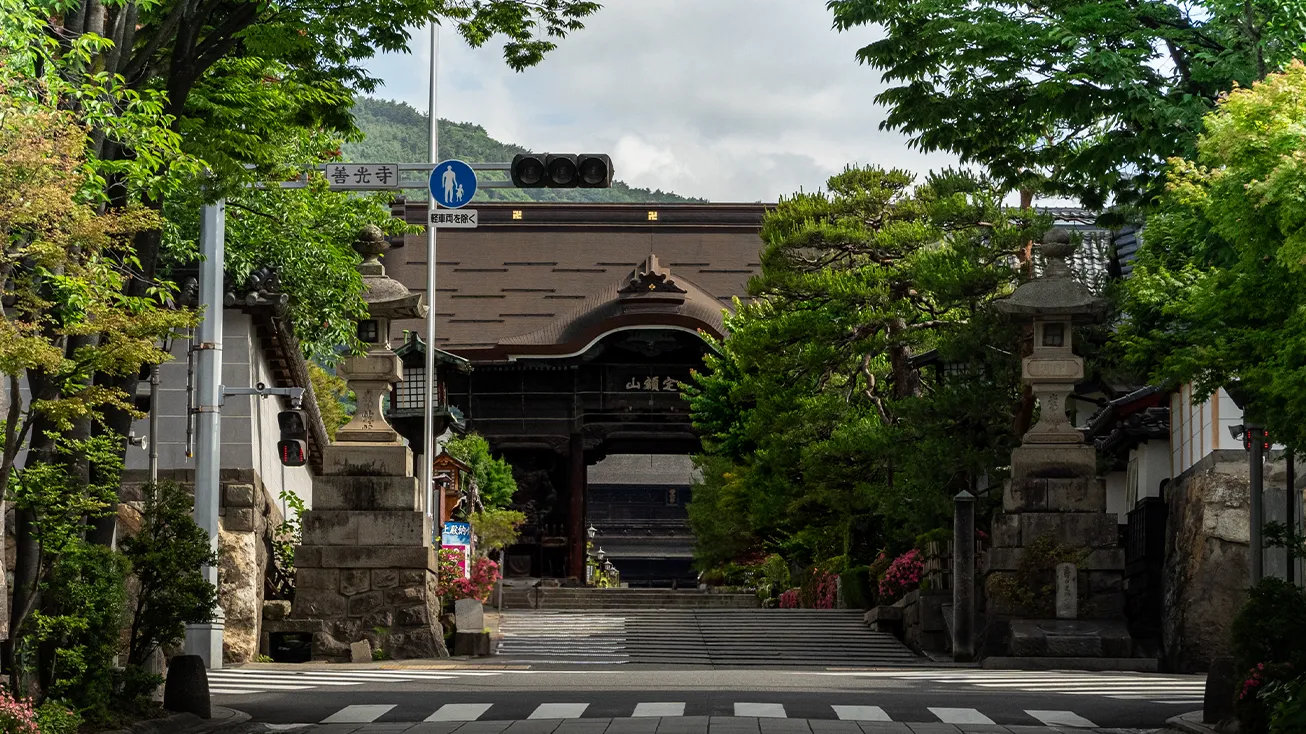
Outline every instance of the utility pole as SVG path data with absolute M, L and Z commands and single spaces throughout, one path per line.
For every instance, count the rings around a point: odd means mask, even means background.
M 435 351 L 436 347 L 437 249 L 437 228 L 429 216 L 435 209 L 434 193 L 428 192 L 428 220 L 425 224 L 427 236 L 427 281 L 426 298 L 429 309 L 427 316 L 426 332 L 423 438 L 423 450 L 421 472 L 424 496 L 429 512 L 434 514 L 432 526 L 438 543 L 442 537 L 444 493 L 434 491 L 432 460 L 436 454 L 434 424 L 436 369 Z M 429 163 L 433 168 L 438 162 L 438 127 L 437 104 L 439 38 L 439 25 L 432 21 L 430 28 L 430 59 L 428 105 L 429 129 Z

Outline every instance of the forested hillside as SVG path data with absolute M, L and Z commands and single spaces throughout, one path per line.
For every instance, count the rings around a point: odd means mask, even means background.
M 414 162 L 427 160 L 428 144 L 428 116 L 405 103 L 359 96 L 353 108 L 359 128 L 367 135 L 364 141 L 344 145 L 345 160 L 353 162 Z M 482 201 L 544 201 L 656 203 L 705 201 L 658 190 L 630 187 L 618 180 L 608 189 L 480 189 L 473 200 Z M 526 148 L 493 140 L 481 126 L 469 122 L 455 123 L 441 118 L 439 122 L 440 157 L 461 159 L 470 162 L 489 162 L 510 161 L 515 154 L 529 152 Z M 483 180 L 506 179 L 506 174 L 489 172 L 479 174 Z M 620 174 L 620 161 L 614 161 L 614 169 Z M 409 196 L 425 196 L 418 191 L 412 191 Z

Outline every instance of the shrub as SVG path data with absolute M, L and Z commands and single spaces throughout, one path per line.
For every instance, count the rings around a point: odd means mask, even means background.
M 1269 684 L 1260 696 L 1270 713 L 1269 734 L 1296 734 L 1306 731 L 1306 674 L 1287 681 Z
M 441 549 L 439 557 L 438 579 L 442 598 L 445 606 L 459 599 L 475 599 L 482 602 L 486 602 L 500 577 L 498 564 L 486 557 L 480 557 L 472 564 L 470 577 L 464 577 L 460 560 L 462 552 L 451 549 Z
M 76 734 L 83 721 L 77 713 L 61 703 L 53 700 L 48 700 L 36 710 L 36 719 L 38 723 L 40 734 Z
M 779 601 L 779 607 L 783 609 L 795 609 L 800 608 L 800 588 L 792 588 L 780 594 Z
M 30 699 L 17 699 L 13 697 L 5 690 L 0 689 L 0 734 L 41 734 L 38 724 L 37 716 Z
M 870 568 L 865 565 L 846 569 L 840 576 L 840 581 L 843 591 L 844 601 L 850 609 L 869 609 L 876 605 L 876 590 L 871 581 Z
M 1292 584 L 1278 578 L 1265 578 L 1250 588 L 1247 599 L 1232 623 L 1232 646 L 1236 664 L 1243 670 L 1248 670 L 1261 663 L 1286 663 L 1301 671 L 1306 671 L 1306 636 L 1301 629 L 1302 620 L 1306 620 L 1306 594 Z
M 800 603 L 803 608 L 828 609 L 834 608 L 837 602 L 837 579 L 835 575 L 813 567 L 808 573 L 800 589 Z
M 921 553 L 916 549 L 912 549 L 893 560 L 886 570 L 884 575 L 879 584 L 880 604 L 892 604 L 919 586 L 924 573 L 924 565 Z

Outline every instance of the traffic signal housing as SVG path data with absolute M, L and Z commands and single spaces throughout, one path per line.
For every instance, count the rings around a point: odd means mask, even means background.
M 307 413 L 302 410 L 295 409 L 281 411 L 278 415 L 278 422 L 280 430 L 280 439 L 277 445 L 278 456 L 282 464 L 288 466 L 304 466 L 307 462 L 307 446 L 308 430 Z
M 606 188 L 611 186 L 613 175 L 610 157 L 603 154 L 530 154 L 517 154 L 511 163 L 510 174 L 513 185 L 520 188 Z

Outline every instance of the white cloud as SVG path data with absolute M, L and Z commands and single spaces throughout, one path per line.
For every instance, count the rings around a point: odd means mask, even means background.
M 472 50 L 450 30 L 441 31 L 439 113 L 443 118 L 480 123 L 496 138 L 542 151 L 611 152 L 618 177 L 631 184 L 723 201 L 772 200 L 801 188 L 813 190 L 851 161 L 900 167 L 922 172 L 954 163 L 953 156 L 912 152 L 903 136 L 878 129 L 885 111 L 872 100 L 883 87 L 877 71 L 857 64 L 855 51 L 875 38 L 869 30 L 835 33 L 823 2 L 783 0 L 613 0 L 537 67 L 517 75 L 503 64 L 498 46 Z M 427 32 L 415 33 L 413 54 L 380 56 L 368 66 L 386 82 L 380 93 L 426 109 Z

